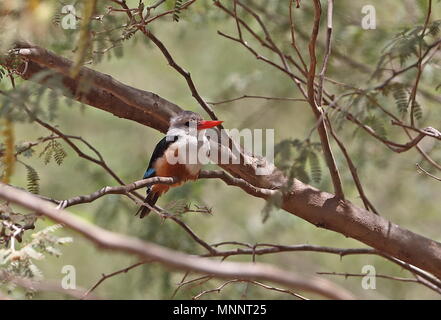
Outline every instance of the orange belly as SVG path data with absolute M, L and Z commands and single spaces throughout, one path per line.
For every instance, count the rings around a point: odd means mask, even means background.
M 152 187 L 152 191 L 156 193 L 162 194 L 166 192 L 172 187 L 178 186 L 188 180 L 195 180 L 198 178 L 198 174 L 192 176 L 187 170 L 185 164 L 178 164 L 180 163 L 173 164 L 169 164 L 165 156 L 160 158 L 154 163 L 154 167 L 156 172 L 156 176 L 163 177 L 174 177 L 178 178 L 178 182 L 171 185 L 156 184 Z

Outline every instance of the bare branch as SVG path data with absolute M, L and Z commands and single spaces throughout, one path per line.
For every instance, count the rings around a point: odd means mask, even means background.
M 334 131 L 328 117 L 326 115 L 326 120 L 332 136 L 337 143 L 341 150 L 346 160 L 359 194 L 364 204 L 366 209 L 371 211 L 378 215 L 378 212 L 369 200 L 366 195 L 363 188 L 355 166 L 345 146 Z
M 299 276 L 271 266 L 257 263 L 253 264 L 226 262 L 219 262 L 188 255 L 130 237 L 105 230 L 83 221 L 63 210 L 57 210 L 54 205 L 26 192 L 5 185 L 0 183 L 0 198 L 4 199 L 40 213 L 57 222 L 81 234 L 100 247 L 137 255 L 142 259 L 155 261 L 175 269 L 213 275 L 218 278 L 239 278 L 249 280 L 259 279 L 277 283 L 293 288 L 313 292 L 334 299 L 352 299 L 351 295 L 344 290 L 325 280 L 319 278 Z
M 418 275 L 415 275 L 415 278 L 408 278 L 398 277 L 386 275 L 376 274 L 375 277 L 378 278 L 388 279 L 390 280 L 404 282 L 411 282 L 423 285 L 438 293 L 439 294 L 441 294 L 441 289 L 424 279 L 419 277 Z M 322 275 L 329 275 L 344 276 L 345 278 L 352 277 L 365 277 L 366 275 L 367 274 L 348 273 L 326 272 L 317 272 L 317 274 Z
M 291 44 L 300 60 L 302 64 L 305 75 L 307 72 L 307 67 L 305 62 L 301 54 L 296 42 L 295 32 L 295 28 L 293 14 L 293 8 L 292 10 L 294 0 L 290 0 L 289 5 L 289 18 L 290 22 L 291 40 Z M 297 0 L 297 4 L 296 7 L 298 8 L 300 7 L 299 2 L 299 0 Z
M 315 94 L 315 77 L 317 61 L 316 54 L 316 43 L 319 30 L 321 11 L 321 5 L 319 0 L 313 0 L 314 8 L 314 24 L 309 45 L 310 63 L 308 72 L 307 83 L 308 100 L 317 120 L 319 123 L 317 128 L 325 158 L 332 180 L 336 197 L 340 199 L 344 199 L 344 194 L 338 169 L 329 142 L 327 130 L 325 122 L 323 120 L 321 108 L 318 104 Z
M 213 120 L 218 120 L 217 116 L 209 105 L 205 101 L 200 95 L 195 85 L 189 72 L 184 69 L 179 65 L 175 61 L 170 53 L 163 43 L 150 31 L 145 28 L 146 27 L 141 27 L 141 31 L 159 48 L 170 65 L 184 77 L 191 91 L 192 95 Z
M 244 99 L 261 99 L 265 100 L 284 101 L 289 101 L 304 102 L 308 100 L 304 99 L 294 98 L 274 97 L 265 96 L 253 95 L 244 95 L 239 97 L 215 102 L 206 102 L 209 104 L 214 105 L 218 105 L 232 102 Z
M 317 103 L 322 106 L 322 99 L 323 91 L 324 79 L 328 64 L 329 59 L 331 52 L 331 45 L 333 25 L 333 12 L 334 0 L 327 0 L 327 34 L 325 51 L 325 55 L 323 63 L 322 68 L 319 74 L 319 79 L 318 94 Z
M 232 241 L 227 241 L 211 245 L 217 247 L 224 245 L 238 245 L 247 247 L 247 249 L 239 248 L 232 250 L 219 251 L 215 254 L 207 254 L 202 256 L 219 256 L 226 257 L 238 255 L 256 255 L 254 256 L 286 252 L 317 252 L 334 254 L 343 257 L 349 255 L 353 255 L 372 254 L 377 255 L 381 253 L 376 250 L 369 248 L 336 248 L 306 244 L 294 245 L 281 245 L 264 243 L 260 243 L 253 245 Z
M 412 278 L 408 278 L 398 277 L 386 275 L 376 274 L 375 277 L 378 278 L 388 279 L 391 280 L 403 282 L 409 282 L 418 283 L 420 282 L 416 279 Z M 327 272 L 317 272 L 317 274 L 322 275 L 329 275 L 342 276 L 346 278 L 351 277 L 364 277 L 368 274 L 347 273 Z
M 415 83 L 412 89 L 409 99 L 408 106 L 410 105 L 411 109 L 410 115 L 411 125 L 414 126 L 415 124 L 414 113 L 416 101 L 416 96 L 420 79 L 423 71 L 424 67 L 422 63 L 423 59 L 422 60 L 422 55 L 423 39 L 428 26 L 432 10 L 432 0 L 428 0 L 428 10 L 426 18 L 423 29 L 421 35 L 419 39 L 419 45 L 418 54 L 419 58 L 417 62 L 417 73 Z
M 127 195 L 132 191 L 155 184 L 164 184 L 169 185 L 177 182 L 177 178 L 171 177 L 154 177 L 132 182 L 134 183 L 126 184 L 119 186 L 106 186 L 95 192 L 87 195 L 77 196 L 70 199 L 61 201 L 61 207 L 64 208 L 80 204 L 89 203 L 94 201 L 106 195 L 111 194 L 118 194 Z
M 424 169 L 417 163 L 416 166 L 418 169 L 419 170 L 428 176 L 438 181 L 441 181 L 441 178 L 439 178 L 432 174 L 428 172 Z
M 133 269 L 145 264 L 149 262 L 150 261 L 141 261 L 130 266 L 106 275 L 107 274 L 103 274 L 101 278 L 89 289 L 81 296 L 81 299 L 87 299 L 90 294 L 100 285 L 106 280 L 122 273 L 126 273 Z
M 200 298 L 204 295 L 214 292 L 220 293 L 222 289 L 226 287 L 228 285 L 235 283 L 245 283 L 252 284 L 258 286 L 259 286 L 268 290 L 275 291 L 288 294 L 302 300 L 310 300 L 296 293 L 289 290 L 273 287 L 256 281 L 237 279 L 227 281 L 220 286 L 214 289 L 205 290 L 193 297 L 193 300 L 196 300 Z

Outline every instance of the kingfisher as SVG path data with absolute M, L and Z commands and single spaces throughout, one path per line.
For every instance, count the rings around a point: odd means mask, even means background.
M 147 194 L 143 204 L 138 210 L 135 215 L 140 214 L 140 219 L 148 215 L 160 196 L 168 191 L 170 188 L 178 186 L 189 180 L 196 180 L 200 172 L 203 162 L 203 157 L 208 157 L 210 150 L 210 144 L 206 134 L 206 130 L 220 125 L 223 121 L 207 120 L 203 120 L 199 114 L 189 111 L 183 111 L 170 119 L 169 128 L 164 138 L 156 145 L 147 168 L 144 174 L 143 179 L 154 177 L 177 177 L 179 181 L 171 185 L 157 184 L 147 188 Z

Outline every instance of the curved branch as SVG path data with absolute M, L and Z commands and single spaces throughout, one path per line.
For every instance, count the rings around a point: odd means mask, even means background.
M 107 186 L 100 189 L 92 193 L 87 195 L 77 196 L 67 200 L 60 201 L 63 208 L 66 208 L 74 205 L 93 202 L 97 199 L 109 194 L 123 194 L 127 195 L 129 192 L 148 186 L 159 183 L 169 185 L 175 183 L 177 180 L 177 178 L 171 177 L 153 177 L 133 182 L 129 184 L 118 186 Z
M 299 290 L 303 290 L 319 294 L 332 299 L 353 299 L 351 295 L 343 289 L 324 279 L 313 277 L 306 277 L 297 275 L 272 266 L 258 263 L 249 264 L 243 263 L 214 261 L 174 251 L 152 243 L 142 241 L 138 239 L 108 231 L 81 220 L 66 211 L 56 209 L 54 205 L 27 192 L 19 190 L 4 184 L 0 184 L 0 198 L 6 200 L 42 214 L 51 219 L 79 233 L 97 245 L 105 249 L 110 249 L 136 255 L 145 260 L 152 260 L 174 269 L 209 274 L 214 277 L 227 279 L 236 278 L 251 280 L 259 279 L 273 282 Z

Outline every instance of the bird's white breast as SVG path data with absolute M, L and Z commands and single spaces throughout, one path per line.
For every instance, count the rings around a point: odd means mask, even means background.
M 188 134 L 180 134 L 178 140 L 171 145 L 170 146 L 168 152 L 176 158 L 177 154 L 177 162 L 181 164 L 185 164 L 186 169 L 190 175 L 197 175 L 201 169 L 202 165 L 208 163 L 210 147 L 209 141 L 205 135 L 205 132 L 199 131 L 198 133 L 199 137 L 194 135 Z M 170 132 L 167 134 L 172 134 L 175 132 Z

